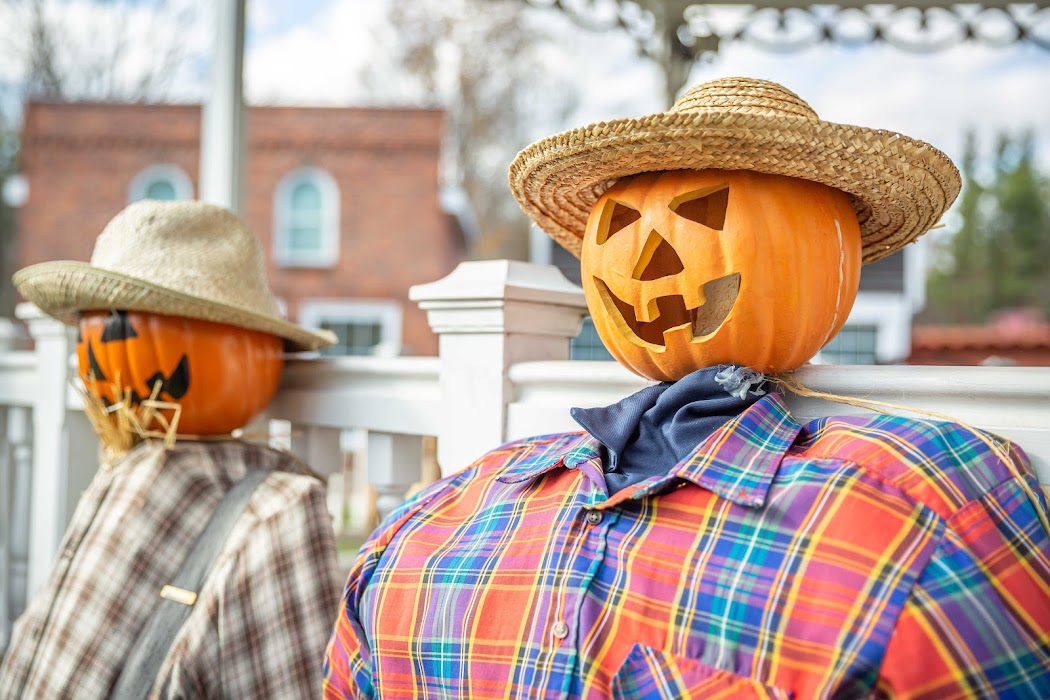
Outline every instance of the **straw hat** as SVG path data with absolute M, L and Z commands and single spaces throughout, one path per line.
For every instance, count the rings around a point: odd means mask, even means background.
M 545 138 L 520 152 L 509 168 L 510 188 L 524 211 L 543 229 L 578 258 L 589 212 L 602 193 L 620 178 L 643 172 L 709 168 L 753 171 L 796 177 L 822 183 L 850 194 L 860 223 L 864 262 L 873 262 L 895 251 L 932 228 L 958 195 L 962 183 L 957 169 L 943 153 L 929 145 L 897 133 L 821 121 L 809 105 L 781 85 L 759 79 L 727 78 L 700 84 L 683 95 L 668 112 L 598 123 Z
M 268 288 L 260 243 L 239 217 L 223 208 L 197 201 L 162 201 L 142 200 L 130 205 L 112 219 L 97 239 L 90 263 L 75 261 L 53 261 L 30 266 L 15 273 L 13 282 L 21 294 L 48 314 L 68 324 L 76 324 L 79 311 L 119 308 L 200 319 L 266 332 L 285 339 L 288 351 L 316 350 L 336 342 L 329 331 L 309 331 L 283 319 Z

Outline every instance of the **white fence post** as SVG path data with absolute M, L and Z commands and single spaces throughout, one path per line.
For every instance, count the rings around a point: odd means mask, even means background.
M 380 520 L 384 519 L 392 510 L 402 503 L 410 486 L 421 479 L 423 455 L 422 437 L 418 436 L 373 431 L 369 431 L 367 439 L 367 461 L 368 479 L 375 489 L 377 494 L 376 507 Z
M 32 474 L 30 489 L 29 543 L 27 569 L 27 597 L 31 595 L 42 586 L 52 567 L 54 556 L 81 489 L 97 467 L 97 441 L 84 416 L 72 416 L 66 409 L 70 378 L 70 358 L 74 345 L 73 330 L 43 314 L 32 304 L 20 304 L 15 314 L 26 322 L 35 343 L 36 373 L 33 407 Z
M 409 297 L 427 312 L 430 326 L 439 336 L 440 372 L 442 412 L 438 442 L 438 460 L 443 475 L 457 471 L 485 452 L 505 441 L 507 406 L 513 399 L 513 388 L 507 373 L 512 364 L 528 361 L 568 359 L 569 340 L 578 334 L 586 308 L 582 290 L 568 281 L 555 267 L 505 260 L 463 262 L 444 279 L 411 288 Z
M 6 504 L 0 509 L 7 512 L 1 529 L 5 529 L 4 558 L 5 570 L 0 578 L 0 591 L 4 596 L 4 600 L 0 601 L 0 622 L 5 626 L 0 632 L 0 655 L 6 644 L 6 637 L 10 630 L 10 625 L 24 609 L 27 601 L 27 590 L 29 503 L 31 489 L 32 453 L 29 409 L 22 406 L 11 406 L 6 409 L 5 423 L 6 435 L 3 440 L 5 451 L 4 459 L 0 459 L 0 467 L 5 473 L 6 483 L 0 493 Z

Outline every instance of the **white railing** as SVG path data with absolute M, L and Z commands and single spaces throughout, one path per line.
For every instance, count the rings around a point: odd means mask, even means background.
M 439 337 L 439 357 L 292 359 L 287 364 L 277 395 L 260 426 L 287 425 L 291 430 L 270 440 L 284 443 L 320 473 L 340 476 L 351 452 L 356 473 L 376 490 L 378 511 L 388 512 L 413 484 L 427 479 L 428 445 L 437 438 L 437 464 L 447 474 L 508 439 L 575 428 L 567 408 L 610 404 L 647 383 L 611 362 L 568 362 L 569 339 L 575 336 L 585 309 L 582 292 L 551 267 L 508 261 L 466 262 L 443 280 L 413 288 L 410 297 L 427 311 L 429 323 Z M 71 386 L 72 332 L 26 304 L 18 309 L 36 343 L 35 352 L 0 352 L 0 515 L 0 649 L 10 621 L 21 610 L 27 594 L 43 583 L 75 501 L 97 469 L 97 443 Z M 982 367 L 865 367 L 811 366 L 799 374 L 809 387 L 837 394 L 892 402 L 944 413 L 1015 440 L 1030 453 L 1041 481 L 1050 484 L 1050 368 Z M 801 418 L 862 411 L 851 406 L 788 396 L 789 406 Z

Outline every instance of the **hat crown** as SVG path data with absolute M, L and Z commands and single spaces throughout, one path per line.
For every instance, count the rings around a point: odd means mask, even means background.
M 260 314 L 279 315 L 276 303 L 268 287 L 261 248 L 258 240 L 239 217 L 224 208 L 198 201 L 162 201 L 144 200 L 131 204 L 110 221 L 97 239 L 91 260 L 93 266 L 139 279 L 150 284 L 180 293 L 211 300 Z M 134 301 L 129 299 L 128 308 L 134 308 Z
M 692 88 L 681 96 L 671 108 L 670 112 L 700 112 L 716 110 L 725 113 L 736 113 L 774 117 L 800 117 L 817 120 L 817 114 L 807 103 L 791 91 L 776 83 L 755 78 L 725 78 L 700 84 Z

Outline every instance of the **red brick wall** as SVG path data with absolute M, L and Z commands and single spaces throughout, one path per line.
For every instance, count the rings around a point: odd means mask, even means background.
M 409 353 L 435 355 L 438 345 L 422 314 L 406 297 L 410 285 L 436 280 L 448 273 L 463 257 L 463 244 L 438 204 L 438 162 L 444 115 L 440 110 L 261 107 L 248 110 L 244 218 L 259 237 L 268 259 L 271 287 L 288 305 L 289 317 L 296 318 L 300 299 L 394 299 L 403 309 L 402 343 Z M 135 174 L 155 163 L 174 163 L 189 175 L 197 194 L 200 110 L 198 106 L 71 103 L 30 103 L 26 110 L 21 167 L 29 182 L 30 198 L 20 212 L 18 254 L 20 266 L 51 259 L 89 259 L 95 237 L 110 219 L 127 204 L 128 187 Z M 282 268 L 273 263 L 273 198 L 277 184 L 289 172 L 304 165 L 324 169 L 336 180 L 340 193 L 340 257 L 334 268 Z
M 139 105 L 53 103 L 30 103 L 26 108 L 20 166 L 29 183 L 29 199 L 18 213 L 18 266 L 56 259 L 89 260 L 95 239 L 108 221 L 127 204 L 128 190 L 132 177 L 150 164 L 169 162 L 180 166 L 196 184 L 199 131 L 199 107 L 189 106 L 146 107 Z

